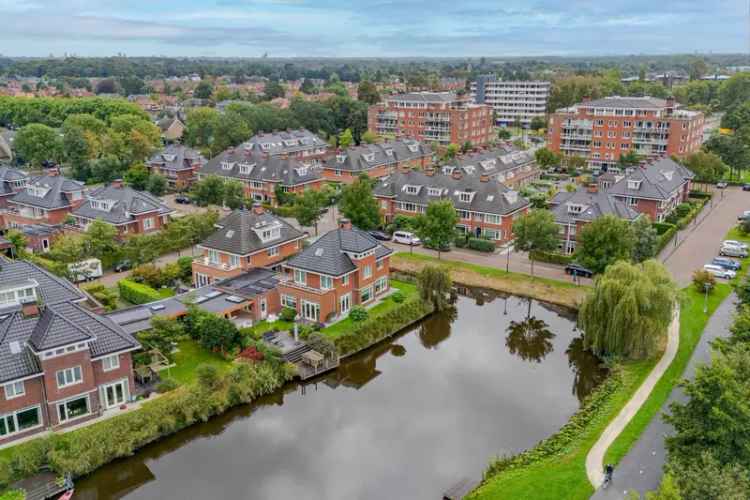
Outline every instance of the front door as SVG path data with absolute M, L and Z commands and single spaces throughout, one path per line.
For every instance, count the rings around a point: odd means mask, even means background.
M 320 308 L 319 304 L 306 301 L 302 301 L 302 314 L 304 319 L 312 321 L 319 321 L 320 317 Z
M 267 300 L 264 296 L 260 301 L 260 309 L 261 319 L 266 319 L 267 315 Z
M 477 238 L 481 238 L 482 231 L 480 226 L 475 229 L 476 236 Z
M 105 409 L 116 407 L 125 403 L 127 399 L 127 394 L 126 381 L 122 381 L 108 385 L 104 387 L 104 402 Z
M 350 309 L 351 305 L 351 293 L 349 293 L 341 297 L 340 302 L 340 313 L 343 314 L 347 313 Z

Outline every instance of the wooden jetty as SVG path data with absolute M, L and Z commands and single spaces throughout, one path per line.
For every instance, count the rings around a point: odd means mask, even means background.
M 57 474 L 51 471 L 43 471 L 35 475 L 12 484 L 11 489 L 23 490 L 25 494 L 25 500 L 46 500 L 57 496 L 73 488 L 73 482 L 69 476 L 62 478 Z

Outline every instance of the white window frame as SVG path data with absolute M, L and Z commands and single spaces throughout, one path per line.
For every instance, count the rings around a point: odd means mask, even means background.
M 296 310 L 297 306 L 297 299 L 295 296 L 291 295 L 282 294 L 281 297 L 281 302 L 282 306 L 292 308 Z
M 329 290 L 333 289 L 333 280 L 334 279 L 329 276 L 320 275 L 320 286 L 321 290 Z
M 342 278 L 342 285 L 344 286 L 348 286 L 349 282 L 349 275 L 344 275 Z
M 120 359 L 118 354 L 107 356 L 101 359 L 102 368 L 103 372 L 109 372 L 120 368 Z
M 80 365 L 74 367 L 62 369 L 57 371 L 55 376 L 58 388 L 60 389 L 83 383 L 82 368 Z M 60 379 L 61 373 L 64 379 L 62 384 L 60 383 Z M 77 378 L 76 375 L 76 370 L 77 372 Z M 67 379 L 70 378 L 70 381 Z
M 4 389 L 5 399 L 9 400 L 24 396 L 25 394 L 25 386 L 24 381 L 18 381 L 5 384 Z
M 153 216 L 145 219 L 143 219 L 143 226 L 144 230 L 148 230 L 153 229 L 155 225 Z
M 367 287 L 360 290 L 360 300 L 362 304 L 364 304 L 371 301 L 374 297 L 373 289 L 372 285 Z M 368 295 L 368 298 L 366 299 L 363 298 L 364 295 Z
M 267 256 L 271 257 L 279 255 L 279 248 L 277 245 L 276 247 L 272 247 L 267 249 Z
M 362 269 L 362 274 L 364 279 L 370 278 L 372 275 L 372 266 L 368 265 L 365 265 Z
M 5 420 L 6 433 L 1 435 L 0 434 L 0 439 L 7 438 L 8 436 L 12 436 L 19 433 L 24 433 L 34 429 L 40 428 L 44 425 L 43 416 L 40 405 L 35 405 L 17 410 L 6 414 L 0 415 L 0 420 Z M 37 411 L 37 415 L 39 423 L 35 426 L 24 429 L 19 429 L 18 420 L 18 414 L 34 409 Z M 8 419 L 12 420 L 13 430 L 9 430 L 7 422 Z
M 87 393 L 86 395 L 73 397 L 61 402 L 56 405 L 57 409 L 57 413 L 58 421 L 60 424 L 69 422 L 73 421 L 90 416 L 92 412 L 90 396 Z M 87 407 L 87 413 L 72 417 L 67 416 L 67 405 L 72 402 L 77 401 L 85 398 Z M 65 408 L 65 417 L 63 418 L 60 411 L 61 408 Z
M 294 282 L 300 285 L 306 285 L 306 277 L 307 273 L 304 271 L 299 270 L 295 269 L 294 272 Z

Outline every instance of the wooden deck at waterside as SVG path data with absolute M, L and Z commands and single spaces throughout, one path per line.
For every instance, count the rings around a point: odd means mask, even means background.
M 73 488 L 73 482 L 69 476 L 62 477 L 55 473 L 50 471 L 44 471 L 15 483 L 10 487 L 12 489 L 25 491 L 25 500 L 44 500 L 57 497 L 59 495 Z
M 335 354 L 325 355 L 313 349 L 312 346 L 305 342 L 296 338 L 287 332 L 277 332 L 273 333 L 264 334 L 263 341 L 269 345 L 280 350 L 284 361 L 294 364 L 297 369 L 297 373 L 300 379 L 304 381 L 338 367 L 340 363 L 339 356 Z

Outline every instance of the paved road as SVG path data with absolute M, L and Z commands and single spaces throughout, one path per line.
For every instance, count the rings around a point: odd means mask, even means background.
M 677 235 L 676 245 L 671 243 L 665 248 L 660 257 L 681 287 L 689 284 L 694 271 L 700 268 L 718 254 L 718 250 L 721 242 L 728 231 L 737 224 L 737 216 L 745 210 L 750 210 L 750 193 L 744 192 L 739 187 L 733 187 L 723 190 L 715 190 L 714 198 L 691 224 Z
M 642 494 L 647 491 L 656 489 L 660 482 L 666 455 L 664 437 L 671 432 L 671 427 L 663 421 L 661 414 L 665 412 L 672 401 L 685 401 L 686 399 L 681 389 L 676 387 L 672 392 L 668 400 L 662 408 L 658 417 L 654 418 L 631 450 L 622 460 L 615 470 L 612 484 L 607 490 L 599 490 L 592 496 L 592 500 L 615 500 L 626 499 L 628 490 L 635 490 Z M 732 294 L 718 308 L 710 319 L 700 341 L 684 374 L 684 378 L 693 378 L 698 365 L 710 362 L 710 342 L 719 337 L 727 336 L 735 308 L 736 295 Z

